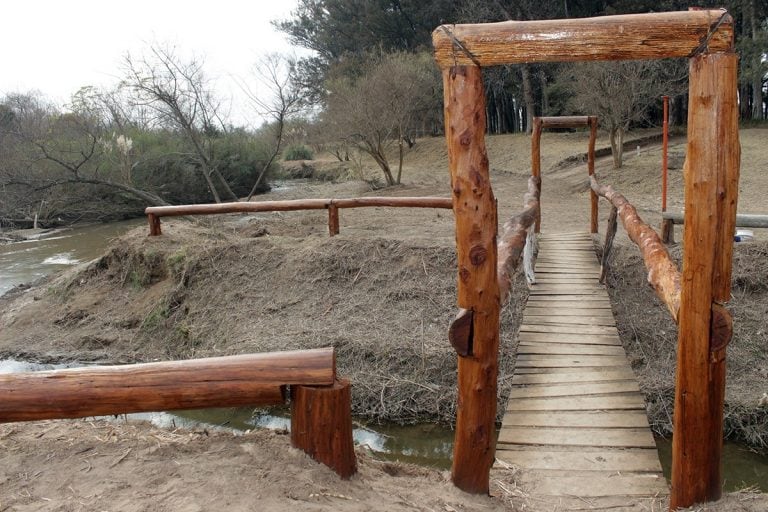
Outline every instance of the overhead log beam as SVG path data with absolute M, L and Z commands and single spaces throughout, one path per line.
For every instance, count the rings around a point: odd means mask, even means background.
M 681 275 L 665 246 L 654 229 L 644 222 L 638 214 L 635 208 L 624 196 L 608 185 L 600 185 L 593 174 L 590 178 L 591 189 L 598 195 L 607 199 L 616 209 L 624 227 L 631 240 L 639 247 L 646 267 L 648 271 L 648 281 L 659 297 L 666 305 L 673 318 L 677 323 L 680 309 L 681 285 Z
M 499 65 L 542 62 L 566 62 L 600 60 L 634 60 L 688 57 L 703 50 L 718 52 L 733 50 L 734 44 L 733 19 L 723 9 L 610 16 L 587 18 L 529 21 L 507 21 L 498 23 L 442 25 L 434 31 L 432 37 L 436 61 L 441 68 L 466 65 L 485 67 Z

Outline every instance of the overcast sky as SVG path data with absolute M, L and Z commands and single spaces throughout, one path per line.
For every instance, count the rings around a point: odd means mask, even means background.
M 294 53 L 301 50 L 291 47 L 282 33 L 274 30 L 269 21 L 287 18 L 295 7 L 297 0 L 218 0 L 203 2 L 196 0 L 131 0 L 123 3 L 106 0 L 12 0 L 0 4 L 1 27 L 0 32 L 0 96 L 13 92 L 39 91 L 60 104 L 68 102 L 72 94 L 85 85 L 108 86 L 116 84 L 120 75 L 121 58 L 128 52 L 138 56 L 149 42 L 171 43 L 183 54 L 204 57 L 206 74 L 216 79 L 222 95 L 240 95 L 230 76 L 247 77 L 250 68 L 260 55 L 271 52 Z M 247 118 L 237 97 L 232 111 L 234 120 L 239 123 Z

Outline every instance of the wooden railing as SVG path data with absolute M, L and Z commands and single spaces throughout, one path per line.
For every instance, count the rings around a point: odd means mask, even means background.
M 112 366 L 103 366 L 45 371 L 4 374 L 0 375 L 0 423 L 121 414 L 125 413 L 220 407 L 277 405 L 285 403 L 287 385 L 291 392 L 291 438 L 293 445 L 330 467 L 345 479 L 357 471 L 352 438 L 350 385 L 348 381 L 337 379 L 334 348 L 310 350 L 254 354 L 179 361 Z
M 675 243 L 673 225 L 684 225 L 684 213 L 672 212 L 662 212 L 662 238 L 663 242 L 668 244 Z M 736 217 L 735 227 L 768 228 L 768 215 L 746 214 L 737 214 Z
M 451 198 L 435 197 L 360 197 L 358 198 L 328 199 L 307 199 L 276 201 L 248 202 L 233 202 L 223 203 L 149 207 L 145 209 L 149 224 L 150 236 L 156 236 L 161 234 L 160 218 L 171 216 L 202 215 L 279 211 L 316 210 L 328 209 L 328 216 L 329 236 L 339 235 L 339 209 L 369 207 L 407 207 L 452 209 L 452 202 Z

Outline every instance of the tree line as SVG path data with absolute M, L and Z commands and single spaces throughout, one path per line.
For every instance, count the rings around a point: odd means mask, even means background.
M 442 134 L 442 80 L 431 54 L 431 32 L 440 24 L 564 18 L 686 9 L 694 2 L 627 0 L 302 0 L 288 19 L 273 22 L 296 45 L 313 50 L 312 56 L 298 59 L 270 55 L 258 64 L 254 76 L 240 81 L 241 89 L 264 124 L 256 130 L 230 124 L 224 104 L 199 59 L 182 58 L 172 47 L 154 44 L 142 55 L 125 57 L 122 80 L 111 89 L 82 88 L 66 106 L 55 105 L 37 93 L 10 94 L 0 100 L 0 221 L 38 217 L 49 219 L 111 219 L 137 214 L 147 205 L 251 199 L 253 195 L 268 188 L 268 176 L 289 142 L 299 141 L 359 166 L 363 155 L 368 155 L 379 167 L 386 186 L 402 180 L 404 158 L 417 137 Z M 490 133 L 529 132 L 534 115 L 596 114 L 610 135 L 615 166 L 620 168 L 624 133 L 632 127 L 660 124 L 662 95 L 671 96 L 671 123 L 684 124 L 687 105 L 687 68 L 684 60 L 666 61 L 512 65 L 485 69 L 487 128 Z M 742 121 L 765 121 L 768 38 L 768 0 L 727 0 L 726 6 L 734 17 L 741 63 L 739 97 Z M 699 7 L 715 7 L 715 2 L 697 1 Z

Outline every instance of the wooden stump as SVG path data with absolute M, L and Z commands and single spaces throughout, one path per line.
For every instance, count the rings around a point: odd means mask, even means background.
M 291 441 L 293 446 L 304 451 L 317 461 L 327 465 L 344 479 L 350 478 L 357 471 L 352 436 L 351 405 L 351 386 L 348 380 L 338 380 L 332 385 L 323 387 L 291 386 Z

